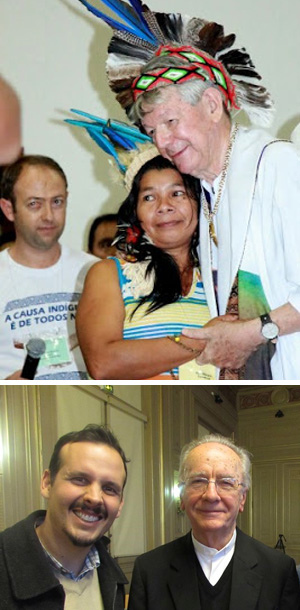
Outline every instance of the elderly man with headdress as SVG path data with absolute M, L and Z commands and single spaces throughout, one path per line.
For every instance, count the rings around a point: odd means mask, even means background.
M 298 379 L 300 366 L 300 250 L 298 241 L 300 177 L 300 156 L 293 144 L 275 140 L 263 129 L 243 127 L 232 121 L 231 115 L 237 109 L 243 109 L 254 124 L 267 126 L 273 113 L 273 106 L 267 90 L 257 82 L 260 78 L 246 50 L 234 47 L 235 35 L 225 36 L 222 25 L 177 14 L 155 13 L 138 0 L 130 0 L 130 6 L 119 0 L 109 1 L 122 23 L 106 16 L 84 0 L 79 1 L 114 29 L 114 34 L 109 45 L 107 67 L 109 84 L 129 117 L 152 137 L 162 155 L 170 159 L 178 169 L 201 179 L 200 257 L 203 280 L 209 305 L 216 318 L 203 329 L 183 331 L 187 336 L 207 340 L 206 347 L 199 357 L 199 363 L 212 362 L 221 369 L 220 379 Z M 225 313 L 232 315 L 232 319 L 222 318 Z

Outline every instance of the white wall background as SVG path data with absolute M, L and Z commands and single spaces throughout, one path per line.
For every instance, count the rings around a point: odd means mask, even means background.
M 105 75 L 106 51 L 111 32 L 110 28 L 94 17 L 76 0 L 0 0 L 0 71 L 14 86 L 21 97 L 23 109 L 23 141 L 26 153 L 37 153 L 51 156 L 61 164 L 69 180 L 69 205 L 67 225 L 61 241 L 77 249 L 85 248 L 87 232 L 92 219 L 100 213 L 117 210 L 126 193 L 122 188 L 111 184 L 106 157 L 83 131 L 68 126 L 62 122 L 68 115 L 68 109 L 74 107 L 101 116 L 125 119 L 125 115 L 115 100 L 106 82 Z M 223 24 L 227 33 L 236 32 L 238 44 L 246 47 L 276 103 L 277 113 L 271 132 L 286 138 L 300 119 L 299 40 L 300 0 L 253 0 L 249 2 L 242 0 L 212 0 L 208 3 L 188 0 L 148 0 L 152 10 L 171 12 L 184 12 L 191 16 L 200 16 Z M 102 2 L 93 3 L 102 10 Z

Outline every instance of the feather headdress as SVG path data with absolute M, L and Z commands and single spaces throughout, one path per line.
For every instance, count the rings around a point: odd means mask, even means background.
M 118 101 L 128 114 L 134 102 L 133 82 L 145 72 L 145 67 L 162 46 L 176 47 L 181 46 L 190 47 L 191 51 L 204 52 L 222 65 L 224 74 L 231 80 L 235 93 L 231 105 L 243 109 L 254 124 L 269 125 L 273 119 L 274 107 L 270 95 L 264 86 L 259 84 L 260 76 L 257 72 L 251 59 L 245 48 L 234 47 L 235 34 L 224 35 L 224 29 L 222 25 L 199 18 L 173 13 L 160 13 L 152 11 L 139 0 L 100 0 L 101 3 L 111 9 L 118 19 L 109 17 L 85 0 L 78 0 L 91 12 L 110 26 L 114 30 L 108 49 L 108 58 L 106 64 L 109 85 L 115 94 Z
M 146 162 L 160 154 L 149 136 L 141 133 L 137 128 L 122 122 L 103 119 L 79 110 L 72 109 L 71 111 L 89 120 L 67 119 L 64 122 L 85 128 L 90 136 L 103 151 L 113 158 L 115 167 L 118 171 L 118 175 L 121 176 L 121 181 L 127 190 L 130 191 L 133 179 L 139 170 Z

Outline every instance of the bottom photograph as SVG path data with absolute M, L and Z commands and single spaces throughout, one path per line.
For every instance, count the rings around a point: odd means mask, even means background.
M 0 610 L 184 610 L 300 610 L 300 386 L 263 385 L 63 385 L 8 384 L 0 386 Z

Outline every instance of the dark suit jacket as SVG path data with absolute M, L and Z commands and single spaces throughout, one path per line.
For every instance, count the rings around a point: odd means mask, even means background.
M 34 530 L 34 524 L 39 517 L 44 515 L 46 511 L 37 511 L 0 534 L 0 610 L 63 610 L 65 596 L 63 588 L 55 576 L 43 549 Z M 105 610 L 124 610 L 124 585 L 128 581 L 119 567 L 106 550 L 107 539 L 103 537 L 95 544 L 99 554 L 101 564 L 97 571 Z
M 280 552 L 270 548 L 237 530 L 237 538 L 233 562 L 232 585 L 230 605 L 229 610 L 300 610 L 300 590 L 294 560 Z M 185 536 L 142 555 L 135 562 L 129 600 L 129 610 L 200 610 L 195 554 L 190 533 Z

